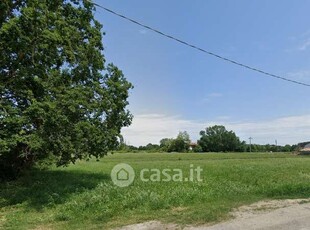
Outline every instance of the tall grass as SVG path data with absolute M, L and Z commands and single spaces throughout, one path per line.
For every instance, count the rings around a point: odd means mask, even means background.
M 0 185 L 0 228 L 11 229 L 28 229 L 43 227 L 54 229 L 102 229 L 154 219 L 182 224 L 198 224 L 217 221 L 227 218 L 229 213 L 234 207 L 264 199 L 301 198 L 310 197 L 310 157 L 303 157 L 286 154 L 246 154 L 242 153 L 200 154 L 191 153 L 177 154 L 152 153 L 111 154 L 100 161 L 80 162 L 67 168 L 51 168 L 47 170 L 33 170 L 17 181 Z M 122 188 L 117 187 L 111 182 L 110 171 L 117 163 L 128 163 L 133 167 L 137 174 L 144 168 L 156 168 L 160 169 L 171 168 L 181 168 L 187 177 L 190 164 L 203 167 L 202 182 L 146 182 L 136 179 L 133 184 L 128 187 Z

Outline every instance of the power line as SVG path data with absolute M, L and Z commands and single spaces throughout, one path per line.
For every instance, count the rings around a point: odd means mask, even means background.
M 279 75 L 276 75 L 250 66 L 236 61 L 222 56 L 212 52 L 206 50 L 197 46 L 184 41 L 179 39 L 175 37 L 148 26 L 128 17 L 114 11 L 96 3 L 92 2 L 94 5 L 112 14 L 131 22 L 144 28 L 152 31 L 160 35 L 170 39 L 187 46 L 202 52 L 220 59 L 242 67 L 251 70 L 265 75 L 271 77 L 300 85 L 310 87 L 310 84 L 305 83 L 286 78 Z

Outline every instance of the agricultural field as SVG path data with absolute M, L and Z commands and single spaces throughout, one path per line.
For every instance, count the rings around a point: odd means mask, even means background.
M 153 220 L 183 225 L 188 224 L 196 225 L 221 221 L 230 217 L 229 213 L 233 208 L 265 199 L 310 198 L 310 157 L 278 153 L 167 153 L 115 153 L 100 160 L 82 161 L 68 167 L 57 168 L 53 167 L 43 170 L 36 169 L 29 172 L 16 181 L 0 184 L 0 229 L 110 229 L 124 225 Z M 134 169 L 136 177 L 132 184 L 127 187 L 119 187 L 113 184 L 110 174 L 113 167 L 119 163 L 127 163 Z M 167 168 L 169 173 L 176 169 L 181 170 L 184 177 L 188 178 L 195 167 L 202 168 L 200 181 L 196 180 L 192 181 L 178 180 L 164 181 L 162 172 Z M 160 171 L 161 181 L 152 180 L 144 181 L 139 178 L 143 169 L 147 169 L 146 176 L 151 176 L 151 172 Z

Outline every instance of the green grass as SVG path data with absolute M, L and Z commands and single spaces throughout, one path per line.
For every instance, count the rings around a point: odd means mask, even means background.
M 115 154 L 104 158 L 100 161 L 81 162 L 66 168 L 52 168 L 43 171 L 33 170 L 16 181 L 0 185 L 0 229 L 108 229 L 113 227 L 156 219 L 166 222 L 172 222 L 180 224 L 199 224 L 219 221 L 229 217 L 229 212 L 236 207 L 264 199 L 305 198 L 310 198 L 310 156 L 295 156 L 287 154 L 259 154 L 231 153 L 209 154 L 186 153 L 182 154 L 150 153 L 130 153 L 128 154 Z M 137 175 L 144 168 L 181 168 L 187 177 L 190 164 L 203 167 L 202 182 L 150 182 L 146 183 L 136 179 L 131 186 L 123 188 L 116 187 L 111 181 L 110 172 L 114 165 L 119 163 L 127 163 L 132 165 Z

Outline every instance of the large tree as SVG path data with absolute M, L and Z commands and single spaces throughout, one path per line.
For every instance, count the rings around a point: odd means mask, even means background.
M 185 131 L 183 132 L 179 132 L 177 138 L 173 139 L 165 138 L 160 141 L 160 146 L 162 149 L 163 150 L 169 152 L 186 152 L 189 150 L 190 140 L 189 134 Z
M 66 0 L 1 0 L 0 5 L 0 98 L 1 102 L 0 119 L 0 174 L 4 176 L 11 175 L 28 165 L 32 165 L 37 159 L 43 158 L 51 154 L 56 156 L 58 165 L 65 165 L 78 159 L 103 156 L 110 150 L 116 147 L 121 128 L 130 124 L 132 116 L 126 108 L 128 93 L 132 86 L 125 78 L 120 70 L 112 64 L 106 64 L 103 52 L 101 25 L 93 16 L 94 6 L 90 1 Z
M 239 139 L 233 131 L 227 131 L 225 127 L 220 125 L 217 125 L 206 128 L 206 130 L 200 132 L 201 137 L 199 141 L 198 142 L 200 146 L 201 146 L 203 151 L 208 152 L 219 152 L 236 151 L 240 151 L 241 145 L 241 143 Z

